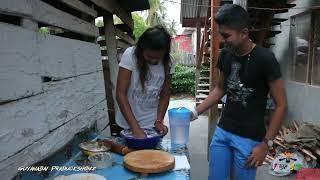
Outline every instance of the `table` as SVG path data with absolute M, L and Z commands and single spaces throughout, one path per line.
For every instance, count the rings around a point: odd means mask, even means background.
M 114 161 L 112 167 L 101 169 L 96 169 L 93 171 L 77 171 L 69 170 L 63 171 L 53 170 L 45 172 L 38 173 L 32 172 L 24 172 L 19 176 L 22 180 L 27 179 L 25 180 L 52 179 L 55 177 L 61 175 L 68 175 L 78 173 L 84 173 L 88 172 L 98 174 L 104 176 L 108 180 L 140 180 L 144 179 L 149 180 L 155 179 L 160 180 L 186 180 L 190 179 L 190 169 L 173 170 L 168 172 L 156 174 L 150 174 L 147 176 L 142 176 L 138 173 L 131 172 L 123 167 L 123 156 L 113 153 L 112 153 Z M 66 152 L 64 151 L 59 152 L 49 158 L 45 160 L 46 164 L 50 169 L 54 166 L 65 167 L 70 167 L 74 168 L 87 166 L 88 167 L 92 167 L 89 163 L 85 155 L 84 156 L 77 146 L 81 142 L 78 137 L 78 140 L 73 141 L 72 149 L 72 154 L 71 158 L 67 160 L 64 157 Z M 163 150 L 170 153 L 174 155 L 179 155 L 186 156 L 190 163 L 189 152 L 187 146 L 182 146 L 172 145 L 170 139 L 162 139 L 156 149 Z M 95 135 L 91 136 L 91 138 L 95 139 L 97 138 L 102 139 L 106 138 L 111 139 L 119 143 L 123 143 L 121 138 L 107 137 L 102 137 Z M 34 166 L 40 166 L 39 164 Z

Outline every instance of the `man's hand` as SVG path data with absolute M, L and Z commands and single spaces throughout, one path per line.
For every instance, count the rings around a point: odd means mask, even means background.
M 145 139 L 147 137 L 143 130 L 144 129 L 139 128 L 137 129 L 132 129 L 133 135 L 135 138 L 141 139 Z
M 191 113 L 191 117 L 190 121 L 194 121 L 195 120 L 199 118 L 197 118 L 192 114 Z
M 168 127 L 163 124 L 162 122 L 156 121 L 154 125 L 155 125 L 155 129 L 163 136 L 165 136 L 168 132 Z
M 196 107 L 192 109 L 189 109 L 191 113 L 190 121 L 194 121 L 194 120 L 198 119 L 198 111 L 197 113 Z
M 266 156 L 268 153 L 269 149 L 267 144 L 263 143 L 261 143 L 254 147 L 250 156 L 247 163 L 249 167 L 256 167 L 261 166 L 264 161 Z

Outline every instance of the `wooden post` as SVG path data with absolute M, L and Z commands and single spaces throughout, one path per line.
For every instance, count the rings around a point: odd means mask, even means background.
M 200 18 L 201 8 L 202 7 L 198 6 L 197 11 L 197 15 L 196 32 L 196 46 L 197 44 L 196 51 L 196 65 L 195 82 L 196 80 L 195 89 L 195 95 L 196 97 L 199 82 L 200 74 L 201 59 L 202 55 L 200 54 L 201 32 L 201 22 Z M 203 3 L 202 2 L 202 0 L 199 0 L 199 4 Z
M 247 9 L 247 0 L 233 0 L 233 4 L 236 4 L 241 6 L 245 9 Z
M 110 69 L 110 74 L 112 85 L 112 89 L 114 94 L 115 92 L 116 83 L 118 71 L 117 47 L 117 41 L 115 35 L 115 31 L 113 19 L 113 15 L 111 14 L 105 14 L 103 17 L 105 32 L 105 41 L 107 49 L 108 60 Z
M 115 30 L 114 26 L 113 15 L 110 13 L 105 12 L 103 16 L 104 27 L 105 37 L 105 44 L 107 48 L 108 63 L 108 67 L 106 73 L 105 71 L 107 79 L 104 80 L 108 83 L 109 87 L 106 87 L 106 88 L 107 94 L 106 92 L 108 106 L 109 120 L 111 125 L 116 123 L 115 122 L 115 112 L 118 107 L 116 101 L 116 93 L 115 95 L 117 77 L 118 73 L 118 69 L 117 48 L 117 41 L 115 35 Z
M 195 95 L 196 97 L 199 82 L 200 74 L 201 58 L 202 57 L 200 53 L 201 33 L 201 25 L 199 21 L 197 21 L 196 34 L 196 39 L 197 37 L 196 42 L 197 45 L 196 50 L 196 66 L 195 81 L 196 81 L 195 84 Z
M 220 5 L 220 0 L 212 0 L 211 3 L 211 38 L 210 42 L 211 46 L 210 45 L 211 51 L 210 56 L 211 60 L 210 67 L 210 91 L 212 91 L 216 85 L 217 84 L 218 76 L 218 72 L 216 68 L 217 60 L 218 62 L 219 50 L 219 39 L 217 25 L 215 22 L 213 17 L 214 17 L 218 10 L 218 6 Z M 208 145 L 210 144 L 212 137 L 214 131 L 216 126 L 219 113 L 218 110 L 218 106 L 216 105 L 209 109 L 208 129 Z

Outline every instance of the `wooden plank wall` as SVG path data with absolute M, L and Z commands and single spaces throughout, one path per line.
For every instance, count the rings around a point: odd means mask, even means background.
M 67 144 L 73 137 L 77 133 L 96 124 L 99 131 L 108 126 L 108 119 L 106 94 L 100 48 L 98 44 L 93 41 L 99 36 L 99 30 L 94 24 L 94 20 L 98 15 L 95 2 L 75 0 L 60 0 L 52 4 L 46 0 L 0 0 L 0 16 L 5 16 L 0 21 L 0 119 L 1 123 L 0 130 L 0 173 L 1 179 L 10 179 L 16 175 L 18 167 L 34 164 L 46 158 Z M 63 33 L 54 35 L 39 33 L 39 26 L 52 27 L 62 29 Z M 107 128 L 105 133 L 109 133 Z

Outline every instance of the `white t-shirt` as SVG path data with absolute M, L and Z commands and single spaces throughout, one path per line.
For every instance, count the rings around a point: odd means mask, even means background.
M 156 65 L 149 65 L 149 69 L 148 74 L 145 81 L 145 91 L 142 90 L 141 82 L 139 76 L 139 72 L 137 64 L 137 59 L 135 53 L 135 47 L 130 47 L 125 50 L 122 56 L 119 65 L 121 67 L 131 71 L 131 78 L 127 94 L 128 100 L 132 111 L 141 128 L 150 128 L 154 126 L 154 123 L 157 117 L 157 114 L 159 102 L 159 97 L 164 81 L 165 77 L 164 70 L 164 66 L 161 62 Z M 116 123 L 121 127 L 126 129 L 130 128 L 126 121 L 119 108 L 116 114 Z M 171 60 L 170 74 L 174 74 L 174 66 Z

